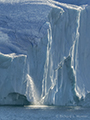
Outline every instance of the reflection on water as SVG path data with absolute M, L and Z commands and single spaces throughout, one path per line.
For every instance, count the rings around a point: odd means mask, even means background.
M 43 108 L 48 108 L 50 106 L 44 105 L 29 105 L 27 106 L 23 106 L 27 109 L 35 109 L 39 108 L 40 110 L 40 108 L 45 109 Z
M 1 106 L 0 109 L 0 120 L 90 120 L 90 108 L 83 108 L 78 106 L 74 107 L 70 106 L 71 107 L 54 106 L 38 105 L 28 105 L 30 106 L 18 107 L 20 106 L 15 107 L 11 106 Z

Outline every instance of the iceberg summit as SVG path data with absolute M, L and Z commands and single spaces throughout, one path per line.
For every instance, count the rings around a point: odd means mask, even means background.
M 28 0 L 19 1 L 21 0 L 9 1 L 11 0 L 6 1 L 0 0 L 0 105 L 20 105 L 39 104 L 65 106 L 71 105 L 75 106 L 79 105 L 85 107 L 90 106 L 90 63 L 90 8 L 88 0 L 84 1 L 72 0 L 65 1 L 65 0 L 44 0 L 36 1 Z

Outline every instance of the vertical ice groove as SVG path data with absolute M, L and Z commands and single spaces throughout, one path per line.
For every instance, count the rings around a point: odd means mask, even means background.
M 77 21 L 78 25 L 76 33 L 76 57 L 75 62 L 77 63 L 75 67 L 75 72 L 77 70 L 78 62 L 78 50 L 79 38 L 79 34 L 80 22 L 80 15 L 81 11 L 79 11 L 78 16 L 78 17 Z
M 28 96 L 29 94 L 29 97 L 32 101 L 33 102 L 35 103 L 34 90 L 33 92 L 34 88 L 34 85 L 32 79 L 28 73 L 27 75 L 27 81 L 28 79 L 27 84 L 27 91 L 26 89 Z M 30 91 L 29 93 L 29 88 L 31 88 Z
M 50 59 L 50 53 L 52 41 L 52 34 L 51 29 L 51 25 L 49 23 L 48 36 L 48 40 L 47 49 L 46 60 L 44 68 L 45 73 L 44 71 L 44 74 L 42 84 L 42 97 L 47 94 L 48 88 L 47 90 L 47 86 L 48 82 L 47 84 L 48 71 Z
M 22 78 L 22 84 L 21 82 L 22 86 L 21 84 L 22 87 L 25 79 L 25 72 L 26 64 L 26 60 L 27 56 L 25 56 L 24 62 L 24 66 Z M 20 87 L 20 91 L 22 91 L 22 89 L 24 88 Z
M 37 95 L 36 88 L 32 78 L 29 74 L 29 62 L 27 65 L 27 73 L 26 78 L 27 82 L 26 85 L 27 83 L 26 90 L 26 95 L 29 100 L 34 104 L 39 104 L 37 100 L 38 100 Z
M 75 81 L 77 81 L 77 74 L 76 76 L 77 73 L 76 72 L 78 68 L 78 54 L 79 40 L 79 35 L 80 21 L 81 9 L 78 10 L 77 23 L 76 36 L 74 42 L 73 41 L 72 52 L 72 56 L 71 54 L 72 57 L 71 62 L 71 66 L 73 70 L 75 77 Z M 80 97 L 80 96 L 76 89 L 75 90 L 76 94 Z

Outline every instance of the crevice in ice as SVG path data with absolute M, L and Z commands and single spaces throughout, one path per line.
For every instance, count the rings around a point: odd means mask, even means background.
M 71 53 L 68 54 L 71 54 L 71 66 L 73 70 L 75 77 L 75 82 L 77 82 L 77 72 L 75 71 L 78 71 L 78 54 L 79 40 L 79 34 L 80 22 L 81 8 L 78 12 L 77 21 L 77 26 L 76 33 L 73 43 L 73 45 L 70 50 Z M 77 91 L 75 87 L 75 91 L 78 97 L 81 98 L 81 96 L 78 90 Z M 71 52 L 71 50 L 72 50 L 72 51 Z M 77 87 L 78 87 L 78 86 L 77 85 Z

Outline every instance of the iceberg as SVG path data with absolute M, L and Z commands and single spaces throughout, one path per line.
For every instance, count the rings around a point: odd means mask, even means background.
M 51 8 L 50 6 L 38 3 L 40 1 L 34 2 L 36 1 L 32 1 L 28 3 L 24 1 L 19 1 L 15 2 L 11 1 L 0 1 L 0 83 L 1 81 L 0 88 L 0 105 L 16 105 L 33 104 L 37 104 L 37 100 L 39 102 L 42 91 L 42 83 L 44 68 L 45 61 L 46 57 L 47 39 L 47 30 L 49 27 L 48 18 L 47 18 L 49 11 L 50 13 Z M 8 10 L 8 15 L 7 13 Z M 25 102 L 28 101 L 30 102 Z
M 90 27 L 90 9 L 89 2 L 79 1 L 72 1 L 58 0 L 56 1 L 52 0 L 48 0 L 43 1 L 43 0 L 38 1 L 24 0 L 23 1 L 19 0 L 12 1 L 8 0 L 9 1 L 0 1 L 0 84 L 0 105 L 19 105 L 36 104 L 59 105 L 71 105 L 90 106 L 90 92 L 89 81 L 90 77 L 89 72 L 90 67 L 89 65 L 90 57 L 89 50 L 90 52 L 89 41 L 90 35 L 89 31 Z
M 90 92 L 89 83 L 89 72 L 88 74 L 89 68 L 89 56 L 88 59 L 86 57 L 89 51 L 89 44 L 85 47 L 86 41 L 89 43 L 89 10 L 89 6 L 73 6 L 63 5 L 62 8 L 60 4 L 60 8 L 53 8 L 50 13 L 49 16 L 49 23 L 50 21 L 48 32 L 48 40 L 46 54 L 46 61 L 44 67 L 44 71 L 42 83 L 42 92 L 40 104 L 59 105 L 82 105 L 88 106 L 90 102 L 86 102 L 89 97 L 89 90 Z M 87 17 L 84 16 L 86 15 Z
M 47 49 L 46 60 L 44 70 L 44 75 L 42 85 L 42 98 L 41 103 L 52 105 L 82 105 L 83 107 L 84 101 L 86 106 L 87 102 L 87 99 L 89 99 L 89 93 L 90 89 L 89 84 L 89 58 L 90 60 L 89 51 L 89 37 L 90 39 L 89 28 L 90 28 L 89 24 L 90 14 L 89 16 L 90 7 L 88 6 L 78 6 L 68 7 L 68 5 L 63 5 L 62 8 L 60 4 L 60 8 L 53 8 L 50 13 L 49 15 L 50 27 L 48 31 L 48 40 Z M 88 103 L 87 107 L 90 104 Z M 87 44 L 88 41 L 88 46 Z

